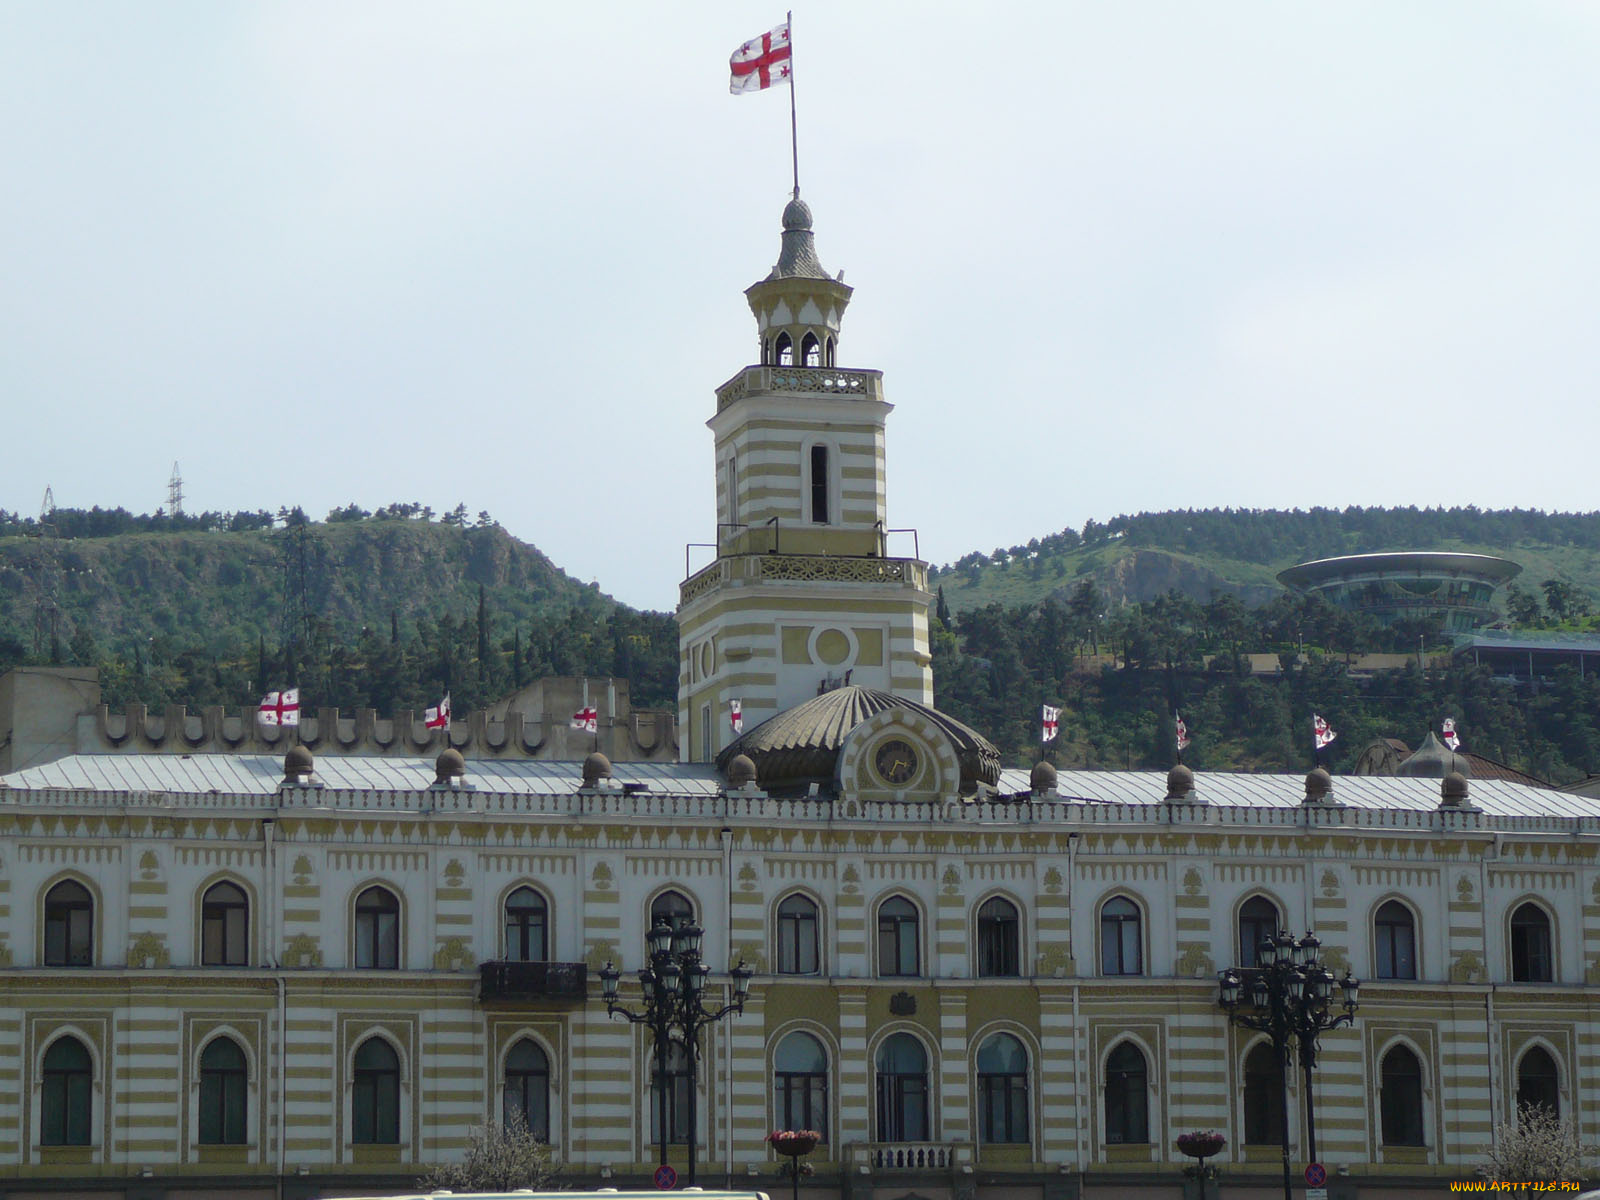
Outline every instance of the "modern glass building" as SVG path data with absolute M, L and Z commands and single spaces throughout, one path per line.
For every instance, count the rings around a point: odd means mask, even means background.
M 1431 620 L 1442 632 L 1467 632 L 1490 623 L 1495 616 L 1492 600 L 1495 591 L 1522 571 L 1519 564 L 1493 556 L 1458 552 L 1404 551 L 1341 556 L 1302 563 L 1278 573 L 1278 580 L 1293 591 L 1320 595 L 1337 607 L 1363 613 L 1386 625 L 1417 619 Z

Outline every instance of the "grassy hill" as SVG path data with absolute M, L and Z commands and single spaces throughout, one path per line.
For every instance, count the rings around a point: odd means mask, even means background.
M 1147 602 L 1174 589 L 1202 603 L 1229 594 L 1254 607 L 1282 592 L 1275 574 L 1297 562 L 1334 555 L 1408 549 L 1462 551 L 1507 557 L 1523 566 L 1517 584 L 1536 594 L 1544 579 L 1564 579 L 1600 602 L 1600 514 L 1547 514 L 1523 510 L 1407 509 L 1192 511 L 1121 516 L 1106 524 L 1091 521 L 1081 533 L 1069 530 L 988 554 L 976 553 L 936 570 L 933 577 L 953 613 L 997 603 L 1008 605 L 1033 604 L 1052 596 L 1063 600 L 1087 578 L 1114 604 Z

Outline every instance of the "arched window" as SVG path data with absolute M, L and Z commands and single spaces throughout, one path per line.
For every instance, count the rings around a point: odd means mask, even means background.
M 828 1066 L 826 1053 L 821 1043 L 811 1034 L 796 1031 L 784 1036 L 774 1051 L 774 1129 L 815 1130 L 827 1142 L 828 1090 Z
M 777 971 L 781 974 L 818 974 L 820 969 L 817 905 L 809 898 L 800 894 L 793 894 L 780 901 L 777 912 Z M 781 1128 L 815 1128 L 812 1126 L 784 1126 Z
M 219 882 L 207 890 L 202 899 L 202 966 L 241 966 L 247 964 L 249 955 L 248 939 L 249 909 L 247 897 L 240 887 L 230 882 Z
M 44 966 L 87 966 L 93 964 L 93 900 L 87 889 L 75 880 L 64 880 L 48 890 L 44 902 Z
M 360 1045 L 355 1053 L 352 1095 L 352 1143 L 357 1144 L 399 1145 L 399 1107 L 400 1085 L 398 1056 L 392 1047 L 380 1037 L 371 1037 Z
M 247 1091 L 248 1075 L 245 1055 L 237 1043 L 226 1037 L 218 1037 L 206 1045 L 200 1057 L 199 1118 L 199 1142 L 204 1145 L 244 1145 L 248 1142 L 247 1125 L 248 1102 Z
M 777 365 L 786 366 L 794 366 L 794 359 L 792 342 L 787 332 L 780 332 L 777 336 L 775 343 L 775 361 Z
M 816 524 L 827 524 L 829 520 L 829 497 L 830 489 L 829 466 L 829 447 L 818 442 L 810 447 L 810 520 Z
M 807 332 L 802 339 L 802 364 L 807 367 L 817 367 L 822 365 L 821 356 L 821 344 L 814 332 Z
M 1117 896 L 1107 900 L 1102 907 L 1100 921 L 1101 939 L 1102 975 L 1142 975 L 1142 952 L 1141 913 L 1137 904 L 1126 896 Z
M 1239 965 L 1247 968 L 1256 966 L 1259 948 L 1263 939 L 1273 938 L 1283 926 L 1277 906 L 1264 896 L 1255 896 L 1244 902 L 1239 911 Z
M 505 953 L 507 960 L 518 962 L 542 962 L 547 960 L 547 908 L 544 898 L 532 888 L 524 886 L 514 890 L 505 902 Z
M 64 1036 L 50 1045 L 43 1058 L 42 1067 L 40 1143 L 46 1146 L 86 1146 L 91 1144 L 93 1067 L 89 1052 L 76 1038 Z
M 1548 915 L 1536 904 L 1528 902 L 1518 907 L 1511 918 L 1511 958 L 1512 980 L 1516 982 L 1551 982 L 1553 978 L 1553 965 L 1551 927 Z
M 1107 1142 L 1111 1144 L 1135 1144 L 1148 1142 L 1148 1067 L 1142 1051 L 1132 1042 L 1124 1041 L 1113 1050 L 1106 1061 L 1104 1090 L 1105 1094 Z
M 510 1126 L 519 1115 L 526 1123 L 529 1132 L 543 1142 L 549 1141 L 549 1063 L 545 1052 L 530 1039 L 524 1038 L 516 1042 L 506 1056 L 503 1101 L 503 1122 Z
M 651 906 L 650 913 L 650 923 L 651 927 L 664 922 L 674 929 L 694 922 L 695 916 L 694 906 L 688 898 L 678 891 L 667 891 L 656 897 Z
M 687 1049 L 681 1041 L 673 1040 L 668 1045 L 665 1091 L 667 1104 L 666 1118 L 669 1143 L 687 1144 L 689 1137 L 689 1102 L 690 1076 Z M 651 1053 L 651 1124 L 654 1141 L 660 1142 L 662 1115 L 660 1107 L 661 1089 L 656 1086 L 657 1073 L 655 1053 Z
M 1517 1103 L 1519 1110 L 1526 1106 L 1538 1106 L 1546 1108 L 1553 1114 L 1560 1117 L 1559 1076 L 1556 1062 L 1546 1050 L 1538 1046 L 1532 1046 L 1524 1053 L 1517 1067 Z
M 725 487 L 727 499 L 726 509 L 727 513 L 727 520 L 730 525 L 736 525 L 739 521 L 739 506 L 737 482 L 737 461 L 735 456 L 730 455 L 725 464 Z
M 879 906 L 877 922 L 879 976 L 889 977 L 916 976 L 920 973 L 919 938 L 919 917 L 917 908 L 912 902 L 902 896 L 892 896 Z
M 1279 1063 L 1269 1042 L 1258 1042 L 1245 1057 L 1243 1073 L 1244 1138 L 1246 1144 L 1273 1145 L 1281 1143 L 1284 1110 L 1283 1078 L 1280 1074 Z
M 930 1139 L 927 1067 L 926 1053 L 920 1042 L 909 1034 L 897 1033 L 886 1039 L 875 1057 L 876 1083 L 877 1142 L 926 1141 Z
M 833 338 L 830 336 L 825 339 L 825 365 L 831 367 L 835 365 L 835 360 L 834 353 L 835 343 Z
M 358 897 L 355 908 L 356 964 L 357 968 L 399 969 L 399 902 L 393 893 L 380 886 L 366 888 Z
M 1398 901 L 1390 900 L 1379 907 L 1374 918 L 1375 976 L 1379 979 L 1417 979 L 1414 923 L 1411 911 Z
M 1017 977 L 1020 973 L 1020 922 L 1017 907 L 1001 897 L 992 897 L 979 907 L 977 921 L 978 976 L 983 977 Z
M 1380 1109 L 1382 1141 L 1385 1146 L 1420 1146 L 1424 1144 L 1423 1129 L 1422 1067 L 1415 1054 L 1405 1046 L 1399 1044 L 1385 1054 L 1380 1064 Z
M 1024 1144 L 1029 1141 L 1028 1062 L 1026 1051 L 1018 1039 L 1008 1034 L 997 1033 L 985 1040 L 978 1050 L 976 1062 L 978 1076 L 980 1141 L 990 1144 Z

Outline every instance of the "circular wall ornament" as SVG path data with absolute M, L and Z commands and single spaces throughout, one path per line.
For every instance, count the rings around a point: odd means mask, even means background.
M 875 751 L 873 760 L 876 771 L 887 784 L 897 787 L 906 785 L 916 776 L 919 766 L 917 751 L 907 742 L 899 738 L 892 738 L 880 744 Z

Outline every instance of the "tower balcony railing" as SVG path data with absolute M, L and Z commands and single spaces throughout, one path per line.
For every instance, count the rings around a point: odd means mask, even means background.
M 882 371 L 813 366 L 753 365 L 745 368 L 717 389 L 717 408 L 719 412 L 744 396 L 755 394 L 779 394 L 828 395 L 854 399 L 882 401 Z
M 859 556 L 780 554 L 769 553 L 721 558 L 687 578 L 680 586 L 680 605 L 686 604 L 718 586 L 735 582 L 754 584 L 777 582 L 824 582 L 873 583 L 928 591 L 927 564 L 912 558 L 889 558 L 872 555 Z

